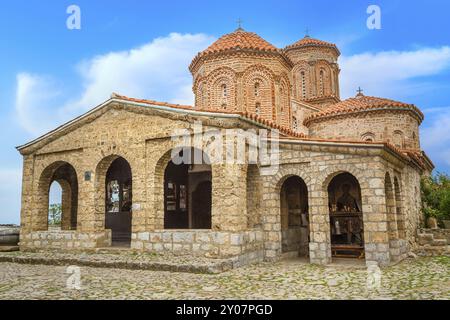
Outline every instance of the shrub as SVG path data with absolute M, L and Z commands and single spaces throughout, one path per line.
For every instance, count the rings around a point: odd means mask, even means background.
M 426 218 L 433 217 L 437 219 L 441 226 L 443 220 L 450 220 L 450 178 L 447 174 L 439 173 L 429 177 L 422 178 L 421 185 L 421 194 L 423 206 L 423 212 Z

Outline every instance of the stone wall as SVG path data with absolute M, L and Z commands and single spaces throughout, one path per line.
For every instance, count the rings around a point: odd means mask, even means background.
M 388 141 L 402 149 L 420 149 L 419 138 L 419 121 L 406 112 L 399 112 L 385 111 L 383 112 L 367 112 L 311 121 L 308 125 L 310 136 L 325 139 L 332 139 L 352 141 L 363 141 L 370 138 L 374 141 Z
M 401 185 L 403 212 L 410 230 L 417 224 L 417 201 L 414 190 L 419 187 L 419 174 L 398 157 L 379 147 L 373 147 L 303 141 L 282 141 L 280 145 L 280 168 L 275 175 L 261 175 L 258 166 L 249 166 L 245 164 L 212 164 L 212 230 L 163 231 L 164 223 L 163 188 L 164 171 L 175 143 L 169 139 L 175 128 L 192 128 L 194 120 L 203 120 L 207 129 L 234 127 L 246 128 L 244 123 L 231 119 L 217 121 L 204 117 L 162 112 L 143 107 L 116 104 L 89 118 L 72 131 L 59 133 L 50 139 L 30 147 L 24 154 L 24 168 L 21 217 L 22 231 L 21 245 L 22 249 L 45 248 L 96 248 L 110 245 L 110 236 L 105 230 L 105 175 L 110 164 L 119 156 L 127 160 L 131 166 L 133 182 L 132 247 L 137 250 L 166 251 L 203 255 L 214 257 L 243 257 L 243 262 L 261 259 L 272 260 L 281 258 L 282 246 L 280 203 L 280 189 L 286 178 L 296 174 L 307 184 L 310 221 L 310 262 L 325 264 L 331 261 L 329 216 L 327 187 L 332 178 L 339 173 L 348 172 L 358 180 L 361 188 L 366 260 L 387 264 L 390 260 L 390 241 L 387 230 L 388 223 L 384 180 L 387 171 L 397 176 Z M 52 232 L 41 222 L 46 221 L 48 204 L 42 190 L 49 190 L 42 183 L 43 172 L 56 163 L 69 163 L 75 170 L 79 186 L 78 203 L 77 230 Z M 409 230 L 405 238 L 409 241 L 414 241 Z M 405 249 L 399 249 L 399 256 Z
M 52 230 L 50 231 L 39 231 L 28 233 L 21 235 L 20 242 L 20 246 L 21 250 L 51 249 L 72 250 L 88 250 L 103 247 L 107 247 L 111 246 L 111 233 L 108 229 L 102 232 L 92 233 L 83 233 L 74 231 L 60 230 Z
M 261 230 L 252 230 L 241 232 L 227 232 L 204 230 L 158 230 L 151 232 L 140 232 L 132 234 L 132 249 L 161 253 L 166 252 L 170 252 L 181 255 L 192 255 L 203 256 L 211 258 L 221 258 L 238 257 L 242 256 L 254 261 L 263 259 L 263 234 Z

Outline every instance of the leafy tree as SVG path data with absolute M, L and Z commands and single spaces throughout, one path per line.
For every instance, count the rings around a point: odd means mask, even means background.
M 48 221 L 49 225 L 59 225 L 61 224 L 62 206 L 61 204 L 51 204 L 49 207 Z
M 436 218 L 441 225 L 443 220 L 450 220 L 450 178 L 447 174 L 439 173 L 429 177 L 422 178 L 421 185 L 421 192 L 423 207 L 423 211 L 426 218 L 432 217 Z

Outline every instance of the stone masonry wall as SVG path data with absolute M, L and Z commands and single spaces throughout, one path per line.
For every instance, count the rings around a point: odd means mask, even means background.
M 373 141 L 388 141 L 395 145 L 399 145 L 399 149 L 419 149 L 419 121 L 407 113 L 403 112 L 393 113 L 395 112 L 385 112 L 379 113 L 367 112 L 349 116 L 332 118 L 314 121 L 308 124 L 310 136 L 325 139 L 330 139 L 358 141 L 362 141 L 369 136 L 373 136 Z M 402 133 L 403 138 L 399 139 Z

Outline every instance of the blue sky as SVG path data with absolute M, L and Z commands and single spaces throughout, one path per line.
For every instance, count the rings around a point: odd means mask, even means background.
M 381 96 L 416 104 L 425 112 L 426 119 L 422 126 L 422 146 L 434 161 L 439 171 L 450 173 L 450 39 L 450 2 L 445 0 L 411 1 L 392 0 L 386 1 L 343 0 L 289 1 L 143 1 L 99 1 L 4 0 L 0 6 L 0 123 L 2 130 L 0 137 L 0 200 L 2 204 L 0 223 L 19 223 L 22 158 L 14 148 L 32 139 L 107 99 L 112 91 L 133 96 L 165 101 L 190 103 L 192 99 L 190 76 L 187 68 L 194 55 L 220 36 L 236 29 L 236 21 L 241 17 L 244 29 L 255 32 L 276 46 L 283 47 L 303 37 L 307 26 L 313 37 L 337 43 L 343 55 L 340 59 L 342 99 L 354 95 L 356 88 L 361 85 L 367 95 Z M 366 27 L 367 7 L 372 3 L 381 7 L 382 30 L 370 30 Z M 67 7 L 74 4 L 81 8 L 81 30 L 67 30 Z

